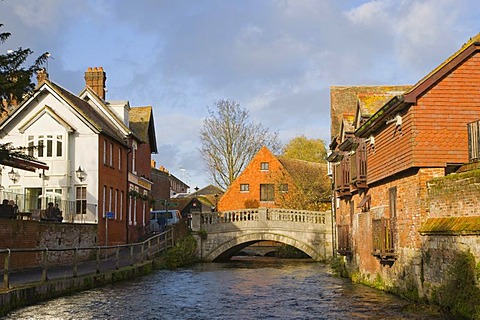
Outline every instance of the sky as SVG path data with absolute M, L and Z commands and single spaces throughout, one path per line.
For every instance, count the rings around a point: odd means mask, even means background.
M 11 37 L 0 46 L 0 50 L 31 48 L 35 57 L 47 51 L 52 55 L 46 66 L 51 80 L 77 95 L 84 87 L 84 73 L 88 67 L 103 67 L 107 75 L 107 100 L 128 100 L 131 106 L 153 106 L 158 152 L 151 157 L 191 187 L 204 187 L 211 183 L 199 153 L 201 143 L 199 136 L 203 121 L 218 100 L 225 99 L 234 100 L 250 113 L 251 119 L 278 134 L 282 144 L 299 135 L 330 142 L 330 87 L 341 85 L 413 85 L 480 31 L 480 17 L 477 0 L 155 0 L 2 0 L 0 4 L 0 31 L 13 33 Z

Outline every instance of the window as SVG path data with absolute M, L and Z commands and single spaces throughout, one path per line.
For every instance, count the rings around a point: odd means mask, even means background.
M 47 157 L 52 157 L 53 153 L 53 136 L 51 135 L 47 135 L 46 141 L 47 149 Z
M 62 157 L 63 151 L 63 142 L 62 135 L 56 135 L 56 156 L 58 157 Z
M 280 184 L 279 189 L 280 192 L 287 193 L 288 191 L 288 184 Z
M 45 136 L 42 135 L 38 136 L 38 157 L 44 157 L 44 137 Z
M 122 156 L 121 151 L 122 151 L 120 147 L 118 149 L 118 169 L 121 171 L 122 160 Z
M 113 166 L 113 143 L 110 143 L 109 156 L 109 164 L 112 168 Z
M 134 142 L 132 146 L 132 173 L 135 174 L 136 174 L 136 162 L 137 144 Z
M 397 188 L 395 187 L 389 189 L 389 202 L 390 218 L 396 218 L 396 204 L 397 192 Z
M 269 169 L 269 163 L 267 162 L 261 162 L 261 170 L 264 171 L 268 171 Z
M 103 140 L 103 162 L 105 166 L 107 163 L 107 141 L 105 140 Z
M 261 184 L 260 187 L 260 201 L 274 201 L 274 185 L 272 184 Z
M 35 157 L 46 157 L 50 158 L 63 156 L 63 135 L 39 135 L 36 137 L 33 135 L 29 135 L 27 138 L 27 155 Z M 37 148 L 34 147 L 37 145 Z
M 118 207 L 118 189 L 115 190 L 114 201 L 115 199 L 114 208 L 115 216 L 117 219 Z
M 103 191 L 102 208 L 102 215 L 105 219 L 106 214 L 105 216 L 106 208 L 106 191 L 107 187 L 105 186 L 103 186 Z
M 86 187 L 76 187 L 76 213 L 79 214 L 86 214 L 87 196 Z
M 240 184 L 240 192 L 249 192 L 249 184 Z
M 120 220 L 124 219 L 123 218 L 123 191 L 121 191 L 120 194 L 119 208 Z
M 28 155 L 32 157 L 34 156 L 34 148 L 35 150 L 34 143 L 34 137 L 35 136 L 32 135 L 28 136 L 27 147 L 28 145 Z
M 109 210 L 107 211 L 112 212 L 113 198 L 112 199 L 113 195 L 113 188 L 110 188 L 109 195 Z

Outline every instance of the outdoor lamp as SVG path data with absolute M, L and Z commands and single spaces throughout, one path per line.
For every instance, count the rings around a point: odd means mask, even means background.
M 18 180 L 18 173 L 12 168 L 10 172 L 8 174 L 9 178 L 14 182 L 12 183 L 16 183 Z
M 86 175 L 85 171 L 81 168 L 81 167 L 80 165 L 76 171 L 76 175 L 78 179 L 82 182 L 85 179 Z

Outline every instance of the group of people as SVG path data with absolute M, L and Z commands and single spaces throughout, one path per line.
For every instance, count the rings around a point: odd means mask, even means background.
M 53 221 L 62 222 L 63 220 L 62 212 L 61 211 L 57 203 L 53 204 L 53 202 L 49 202 L 48 205 L 48 206 L 45 212 L 45 218 L 42 220 Z
M 17 217 L 18 206 L 16 204 L 13 200 L 4 199 L 0 205 L 0 218 L 16 219 Z

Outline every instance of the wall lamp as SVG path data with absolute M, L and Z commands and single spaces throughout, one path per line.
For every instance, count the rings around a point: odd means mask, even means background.
M 14 184 L 19 180 L 19 175 L 17 171 L 16 171 L 12 168 L 10 172 L 8 172 L 8 177 L 9 175 L 10 180 L 12 180 Z
M 86 177 L 86 173 L 85 172 L 81 167 L 80 165 L 76 171 L 75 170 L 76 174 L 76 176 L 82 183 L 83 181 Z

